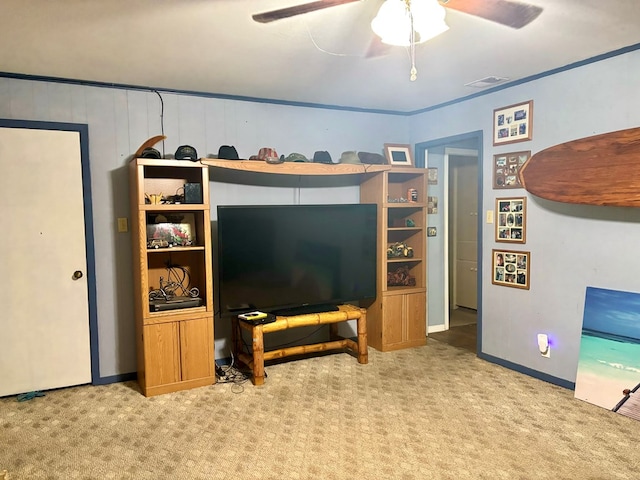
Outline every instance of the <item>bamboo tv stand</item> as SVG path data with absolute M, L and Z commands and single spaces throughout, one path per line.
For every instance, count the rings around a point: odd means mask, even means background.
M 232 343 L 235 357 L 252 370 L 252 381 L 254 385 L 263 385 L 265 376 L 264 369 L 264 361 L 278 359 L 295 355 L 334 350 L 347 350 L 354 354 L 360 364 L 368 364 L 366 314 L 366 309 L 360 308 L 350 305 L 341 305 L 337 311 L 299 315 L 290 317 L 278 316 L 275 322 L 264 324 L 254 325 L 234 317 L 232 329 Z M 330 340 L 327 342 L 283 348 L 268 351 L 264 350 L 264 334 L 299 327 L 319 325 L 330 324 Z M 357 319 L 357 342 L 347 338 L 340 337 L 337 333 L 337 323 Z M 252 353 L 243 352 L 242 330 L 248 331 L 252 339 Z

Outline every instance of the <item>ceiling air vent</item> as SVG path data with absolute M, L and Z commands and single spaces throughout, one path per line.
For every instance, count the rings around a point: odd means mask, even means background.
M 479 88 L 484 88 L 494 86 L 505 82 L 509 80 L 508 78 L 493 76 L 489 76 L 466 84 L 464 85 L 468 87 Z

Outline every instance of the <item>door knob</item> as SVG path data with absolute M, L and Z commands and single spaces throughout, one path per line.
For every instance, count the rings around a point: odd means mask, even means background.
M 72 279 L 73 277 L 73 280 L 77 280 L 83 277 L 83 273 L 81 271 L 77 270 L 73 273 Z

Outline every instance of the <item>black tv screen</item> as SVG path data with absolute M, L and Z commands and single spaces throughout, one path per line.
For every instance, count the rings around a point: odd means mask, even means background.
M 358 302 L 364 306 L 374 300 L 376 295 L 377 208 L 375 204 L 333 204 L 321 205 L 217 206 L 217 253 L 216 258 L 218 303 L 221 316 L 229 316 L 254 310 L 283 315 L 332 310 L 337 305 L 349 302 Z

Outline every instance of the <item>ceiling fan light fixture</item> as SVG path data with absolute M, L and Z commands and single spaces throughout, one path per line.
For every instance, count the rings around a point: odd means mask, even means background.
M 445 21 L 446 11 L 436 0 L 385 0 L 371 24 L 373 32 L 380 37 L 382 42 L 386 44 L 405 47 L 425 42 L 445 32 L 449 28 Z

